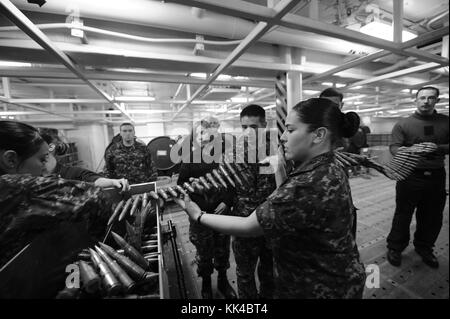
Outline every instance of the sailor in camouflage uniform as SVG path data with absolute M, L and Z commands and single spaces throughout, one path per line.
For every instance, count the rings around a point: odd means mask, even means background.
M 266 125 L 265 110 L 258 105 L 249 105 L 242 110 L 240 115 L 241 125 L 245 133 L 250 130 L 251 135 L 266 138 L 265 144 L 250 138 L 249 146 L 247 143 L 242 149 L 237 145 L 236 154 L 237 158 L 243 157 L 248 169 L 245 172 L 246 176 L 249 181 L 248 187 L 236 187 L 236 200 L 233 215 L 247 217 L 275 190 L 276 186 L 274 174 L 267 174 L 258 167 L 255 160 L 249 160 L 249 149 L 253 149 L 255 155 L 258 150 L 256 145 L 266 147 L 266 154 L 270 156 L 270 148 L 274 142 L 270 140 L 270 132 L 265 130 Z M 269 299 L 273 298 L 273 291 L 274 287 L 273 278 L 273 263 L 271 250 L 268 246 L 263 235 L 258 237 L 234 237 L 232 245 L 236 263 L 237 285 L 240 299 L 254 299 L 259 298 Z M 258 277 L 260 285 L 259 294 L 256 287 L 255 276 L 255 271 L 258 263 Z M 274 134 L 275 138 L 275 142 L 278 134 Z
M 365 275 L 363 266 L 359 261 L 359 254 L 351 230 L 353 220 L 352 211 L 352 202 L 349 185 L 345 173 L 335 161 L 333 151 L 313 158 L 308 164 L 295 168 L 286 181 L 255 211 L 258 221 L 271 244 L 275 262 L 277 290 L 276 294 L 277 298 L 353 298 L 362 296 Z M 295 263 L 289 262 L 295 259 Z
M 0 267 L 41 234 L 51 231 L 64 222 L 84 222 L 89 233 L 98 238 L 104 233 L 111 208 L 100 189 L 88 183 L 75 181 L 70 181 L 55 177 L 42 177 L 49 154 L 49 147 L 35 128 L 24 123 L 9 121 L 0 121 L 0 263 Z
M 112 179 L 118 179 L 123 178 L 127 179 L 130 184 L 134 184 L 148 182 L 156 180 L 157 176 L 157 171 L 152 159 L 150 153 L 147 149 L 146 145 L 140 142 L 135 139 L 134 127 L 129 123 L 123 123 L 120 128 L 122 140 L 111 145 L 105 150 L 105 177 Z
M 331 101 L 318 98 L 298 103 L 288 115 L 286 122 L 287 129 L 280 140 L 284 146 L 286 160 L 293 160 L 296 164 L 290 176 L 283 176 L 283 166 L 272 157 L 268 160 L 274 168 L 278 189 L 248 217 L 220 216 L 204 213 L 187 197 L 175 201 L 189 214 L 190 218 L 202 225 L 224 233 L 240 236 L 251 236 L 264 235 L 271 245 L 274 261 L 275 298 L 362 298 L 365 280 L 364 266 L 360 261 L 356 243 L 351 231 L 353 221 L 351 192 L 346 174 L 336 161 L 333 153 L 334 143 L 338 138 L 351 136 L 359 128 L 353 115 L 344 114 Z
M 107 222 L 111 212 L 111 205 L 107 201 L 100 189 L 89 183 L 76 181 L 70 181 L 55 177 L 42 177 L 25 174 L 5 174 L 0 177 L 0 207 L 2 207 L 0 217 L 0 267 L 29 243 L 38 235 L 51 230 L 62 222 L 76 222 L 85 221 L 90 234 L 99 239 L 104 235 Z
M 189 238 L 196 249 L 195 261 L 197 265 L 197 275 L 202 278 L 202 285 L 201 294 L 203 299 L 209 299 L 213 298 L 211 276 L 215 268 L 218 272 L 217 281 L 217 287 L 225 299 L 237 299 L 236 293 L 229 283 L 227 276 L 227 270 L 230 266 L 229 260 L 230 252 L 230 236 L 216 232 L 191 221 L 189 227 Z M 187 145 L 185 149 L 190 151 L 189 157 L 183 156 L 177 183 L 181 186 L 185 183 L 210 173 L 219 166 L 227 138 L 224 134 L 220 134 L 218 130 L 220 125 L 216 117 L 208 117 L 201 120 L 199 124 L 193 129 L 192 134 L 183 141 Z M 235 195 L 232 190 L 222 188 L 218 191 L 216 190 L 202 194 L 192 194 L 192 200 L 207 213 L 229 215 Z M 223 150 L 219 151 L 215 146 L 219 147 Z

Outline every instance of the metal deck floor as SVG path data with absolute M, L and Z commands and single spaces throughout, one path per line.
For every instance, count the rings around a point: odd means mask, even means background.
M 386 258 L 386 238 L 390 230 L 395 204 L 395 182 L 375 173 L 369 180 L 358 176 L 350 179 L 354 204 L 358 209 L 358 225 L 357 242 L 362 260 L 365 265 L 378 264 L 380 271 L 380 288 L 365 289 L 364 298 L 378 299 L 383 298 L 397 299 L 401 298 L 438 299 L 449 299 L 449 207 L 448 198 L 445 209 L 443 225 L 435 247 L 435 252 L 440 263 L 439 269 L 432 269 L 424 264 L 414 250 L 412 243 L 403 253 L 402 266 L 397 268 L 389 264 Z M 194 264 L 195 248 L 190 242 L 188 236 L 189 223 L 186 215 L 175 204 L 166 208 L 165 219 L 171 218 L 177 228 L 179 247 L 182 259 L 188 298 L 200 298 L 201 282 L 196 274 L 196 265 Z M 228 274 L 231 283 L 236 290 L 236 280 L 234 256 L 230 247 L 230 267 Z M 222 298 L 221 294 L 216 291 L 216 272 L 213 276 L 213 286 L 215 298 Z M 415 228 L 415 218 L 411 225 L 411 238 Z

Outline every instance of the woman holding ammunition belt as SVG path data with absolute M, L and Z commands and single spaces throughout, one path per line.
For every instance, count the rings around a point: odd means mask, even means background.
M 0 121 L 0 264 L 0 268 L 26 246 L 40 236 L 57 229 L 62 223 L 78 223 L 90 234 L 99 238 L 104 234 L 111 207 L 99 188 L 84 182 L 66 180 L 55 177 L 42 177 L 49 155 L 49 146 L 39 134 L 37 129 L 29 125 L 13 121 Z M 48 249 L 53 249 L 60 243 L 53 243 Z M 64 276 L 64 267 L 60 273 Z
M 222 216 L 206 212 L 187 196 L 175 200 L 199 226 L 207 227 L 226 234 L 240 236 L 255 236 L 264 235 L 270 244 L 274 257 L 276 298 L 362 298 L 365 279 L 364 265 L 359 261 L 359 253 L 351 232 L 352 224 L 352 200 L 347 176 L 343 170 L 335 161 L 333 150 L 334 142 L 342 137 L 352 136 L 358 128 L 355 113 L 343 114 L 336 105 L 326 99 L 317 98 L 298 103 L 288 115 L 286 122 L 286 130 L 281 138 L 285 151 L 285 159 L 295 161 L 295 167 L 285 181 L 282 174 L 283 168 L 279 161 L 270 161 L 276 172 L 278 189 L 248 217 Z
M 196 253 L 197 273 L 202 279 L 202 298 L 209 299 L 213 298 L 211 283 L 211 275 L 215 268 L 218 272 L 218 281 L 217 285 L 218 289 L 226 299 L 236 299 L 236 294 L 228 281 L 226 272 L 229 267 L 230 241 L 230 236 L 219 233 L 191 221 L 189 231 L 189 238 L 196 248 Z M 218 168 L 223 152 L 218 154 L 213 153 L 215 144 L 222 147 L 222 136 L 218 131 L 220 124 L 216 118 L 210 117 L 203 120 L 193 129 L 193 134 L 183 143 L 189 143 L 189 148 L 183 148 L 190 150 L 189 154 L 184 154 L 177 183 L 181 186 L 185 183 L 195 179 L 200 178 L 201 185 L 196 185 L 200 188 L 207 186 L 210 181 L 206 182 L 202 177 L 206 175 L 214 181 L 214 177 L 206 174 Z M 233 201 L 234 193 L 224 188 L 217 192 L 205 190 L 204 194 L 192 194 L 192 199 L 201 209 L 209 214 L 213 214 L 222 215 L 229 214 Z

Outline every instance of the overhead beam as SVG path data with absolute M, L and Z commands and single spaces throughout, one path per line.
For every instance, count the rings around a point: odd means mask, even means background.
M 55 112 L 50 111 L 43 108 L 38 107 L 26 104 L 22 104 L 11 102 L 10 103 L 10 99 L 5 99 L 7 98 L 0 97 L 0 102 L 6 103 L 7 104 L 14 105 L 20 107 L 37 111 L 52 115 L 64 118 L 73 120 L 75 118 L 68 116 L 59 114 Z
M 100 71 L 84 71 L 85 76 L 91 80 L 146 82 L 167 83 L 178 83 L 201 85 L 206 83 L 206 79 L 197 78 L 183 75 L 155 74 L 144 73 L 126 72 Z M 73 74 L 68 72 L 65 70 L 57 70 L 50 68 L 9 68 L 0 68 L 0 76 L 31 78 L 37 78 L 42 79 L 46 78 L 51 79 L 69 79 L 74 80 L 76 79 Z M 249 80 L 238 80 L 214 81 L 212 85 L 218 85 L 266 87 L 269 88 L 273 87 L 273 79 L 255 78 L 249 78 Z M 62 83 L 58 86 L 66 86 L 71 84 Z M 23 83 L 22 85 L 33 85 L 33 83 Z M 50 86 L 45 84 L 42 86 Z
M 64 99 L 56 98 L 52 99 L 48 98 L 14 98 L 10 99 L 3 99 L 9 103 L 20 103 L 43 104 L 68 104 L 72 103 L 81 104 L 103 104 L 106 102 L 101 99 Z M 189 100 L 159 100 L 149 101 L 142 97 L 142 101 L 135 97 L 127 99 L 126 97 L 120 97 L 122 99 L 114 101 L 121 102 L 139 103 L 162 104 L 185 104 Z M 218 104 L 241 104 L 238 102 L 225 102 L 222 100 L 195 100 L 190 103 L 197 105 Z M 271 101 L 261 102 L 262 103 L 271 103 Z M 129 113 L 133 113 L 130 110 Z
M 195 66 L 199 64 L 208 64 L 215 66 L 221 63 L 223 59 L 214 57 L 190 55 L 186 54 L 171 53 L 171 54 L 166 53 L 152 52 L 151 50 L 141 51 L 132 50 L 125 48 L 116 48 L 112 49 L 106 46 L 91 45 L 91 44 L 81 46 L 78 44 L 63 42 L 56 42 L 61 50 L 68 54 L 85 54 L 89 55 L 96 54 L 103 55 L 107 54 L 113 57 L 125 57 L 140 59 L 145 59 L 161 61 L 171 61 L 187 63 L 191 63 Z M 236 61 L 235 67 L 270 70 L 279 71 L 277 70 L 292 71 L 303 71 L 299 65 L 293 65 L 282 63 L 253 60 L 254 61 L 245 60 L 240 61 Z M 15 40 L 7 39 L 9 40 L 0 40 L 0 47 L 31 49 L 30 50 L 40 49 L 40 47 L 33 42 L 25 39 Z M 183 72 L 179 70 L 177 72 Z
M 38 28 L 16 7 L 8 0 L 0 0 L 0 12 L 41 46 L 58 61 L 90 87 L 95 92 L 122 112 L 129 120 L 133 121 L 133 120 L 120 105 L 112 101 L 110 97 L 93 83 L 85 77 L 78 67 L 66 54 L 53 44 L 47 36 Z
M 360 65 L 365 64 L 392 54 L 389 50 L 381 50 L 365 56 L 358 58 L 319 74 L 317 74 L 303 80 L 303 84 L 314 82 L 323 79 L 340 72 L 356 67 Z M 402 49 L 409 49 L 414 46 L 420 45 L 441 38 L 444 34 L 448 34 L 448 30 L 441 28 L 419 36 L 406 42 L 401 44 Z
M 350 61 L 339 66 L 331 69 L 322 73 L 311 76 L 303 80 L 304 84 L 310 83 L 326 78 L 335 74 L 355 67 L 375 60 L 389 55 L 392 53 L 386 50 L 381 50 L 360 58 Z
M 347 86 L 345 89 L 346 90 L 353 87 L 358 86 L 364 85 L 377 82 L 396 77 L 402 76 L 413 73 L 419 72 L 423 72 L 438 68 L 440 67 L 440 65 L 436 63 L 427 63 L 422 65 L 421 65 L 401 70 L 389 73 L 369 79 L 361 81 L 359 81 Z
M 298 0 L 283 0 L 274 7 L 275 14 L 272 15 L 272 19 L 276 22 L 274 23 L 259 22 L 256 26 L 240 43 L 228 56 L 216 69 L 211 76 L 207 78 L 207 83 L 201 86 L 191 97 L 188 102 L 181 107 L 175 114 L 172 119 L 174 119 L 179 114 L 188 106 L 212 83 L 216 80 L 219 75 L 243 54 L 247 48 L 248 48 L 267 32 L 272 26 L 277 24 L 276 21 L 278 21 L 294 7 L 298 4 Z
M 193 6 L 237 17 L 246 18 L 251 18 L 257 21 L 263 21 L 270 24 L 277 24 L 289 28 L 336 38 L 389 51 L 401 55 L 408 55 L 416 57 L 424 61 L 439 63 L 444 66 L 449 65 L 449 60 L 435 55 L 431 55 L 419 50 L 410 50 L 404 51 L 401 44 L 396 43 L 360 33 L 360 32 L 343 28 L 316 20 L 292 14 L 287 14 L 281 19 L 277 21 L 272 17 L 272 9 L 266 8 L 259 5 L 250 5 L 248 4 L 239 6 L 236 1 L 202 0 L 169 0 L 169 2 L 174 2 L 185 5 Z M 443 29 L 445 33 L 441 37 L 449 33 L 448 27 Z

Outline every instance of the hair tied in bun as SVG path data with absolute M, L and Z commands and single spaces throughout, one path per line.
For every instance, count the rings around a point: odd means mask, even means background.
M 358 114 L 354 112 L 348 112 L 343 114 L 342 137 L 349 138 L 355 135 L 360 125 L 360 118 Z

